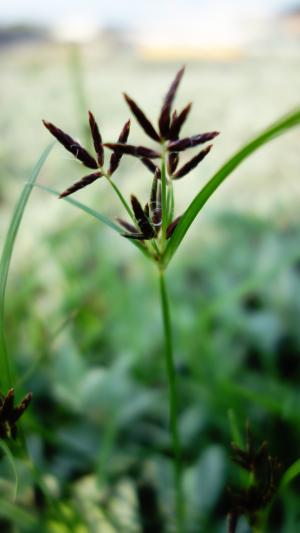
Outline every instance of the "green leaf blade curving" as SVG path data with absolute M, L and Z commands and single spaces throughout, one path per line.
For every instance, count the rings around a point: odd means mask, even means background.
M 28 181 L 24 186 L 17 203 L 7 232 L 3 248 L 0 264 L 0 389 L 7 390 L 12 386 L 13 378 L 12 366 L 7 351 L 5 338 L 4 317 L 4 306 L 7 282 L 11 260 L 15 242 L 25 209 L 35 182 L 53 146 L 52 142 L 43 152 L 36 164 Z
M 194 220 L 207 201 L 222 183 L 241 163 L 244 160 L 261 147 L 268 142 L 292 128 L 300 124 L 300 108 L 281 118 L 244 146 L 230 159 L 223 165 L 202 189 L 192 201 L 182 217 L 169 241 L 164 254 L 164 265 L 167 266 Z

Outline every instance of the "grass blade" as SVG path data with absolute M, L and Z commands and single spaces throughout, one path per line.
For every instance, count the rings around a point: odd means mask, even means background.
M 17 203 L 8 229 L 2 253 L 0 264 L 0 385 L 3 390 L 9 389 L 12 385 L 12 370 L 6 347 L 4 327 L 4 303 L 8 276 L 11 259 L 17 234 L 23 215 L 26 206 L 34 184 L 44 163 L 53 147 L 53 142 L 44 151 L 36 164 L 28 181 L 24 186 Z
M 109 218 L 90 207 L 80 202 L 73 198 L 69 197 L 65 197 L 59 201 L 65 201 L 84 211 L 91 216 L 97 219 L 118 233 L 121 234 L 124 230 L 110 220 Z M 42 185 L 38 183 L 34 186 L 44 191 L 49 193 L 58 198 L 59 192 L 47 186 Z
M 276 137 L 284 133 L 293 127 L 300 124 L 300 109 L 297 110 L 283 117 L 265 130 L 242 148 L 230 159 L 223 165 L 198 194 L 193 200 L 185 212 L 177 226 L 171 238 L 168 243 L 164 256 L 164 264 L 167 265 L 176 251 L 192 223 L 202 208 L 210 197 L 221 184 L 240 163 L 261 147 Z
M 285 489 L 287 486 L 289 484 L 298 476 L 300 475 L 300 459 L 298 459 L 286 470 L 282 478 L 280 486 L 281 489 Z
M 19 483 L 18 479 L 18 475 L 15 463 L 14 458 L 10 450 L 3 440 L 0 439 L 0 447 L 5 455 L 6 455 L 7 459 L 12 471 L 14 479 L 14 488 L 12 501 L 15 502 L 15 501 L 17 497 Z
M 36 517 L 23 508 L 12 503 L 2 498 L 1 497 L 0 504 L 0 517 L 5 518 L 11 521 L 11 523 L 22 528 L 22 531 L 36 531 L 35 526 L 37 525 L 37 521 Z
M 59 201 L 65 201 L 80 209 L 104 224 L 109 227 L 117 233 L 121 234 L 125 231 L 109 219 L 109 218 L 90 207 L 70 197 L 65 197 Z M 59 192 L 47 186 L 36 183 L 34 186 L 57 197 L 59 196 Z M 149 257 L 148 251 L 139 243 L 135 241 L 130 241 L 134 245 L 148 257 Z

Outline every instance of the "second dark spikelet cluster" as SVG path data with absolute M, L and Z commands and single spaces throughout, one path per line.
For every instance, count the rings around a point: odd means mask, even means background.
M 160 171 L 157 169 L 154 176 L 149 201 L 142 207 L 138 199 L 133 195 L 131 195 L 131 204 L 134 215 L 135 226 L 127 222 L 120 218 L 117 219 L 120 224 L 126 231 L 123 236 L 130 239 L 143 241 L 144 240 L 149 240 L 157 237 L 161 228 L 162 222 L 161 188 L 160 177 Z M 179 216 L 168 225 L 166 232 L 166 238 L 169 239 L 173 233 L 181 217 Z
M 249 472 L 251 482 L 247 488 L 230 488 L 229 492 L 231 503 L 231 509 L 228 516 L 228 533 L 235 533 L 238 523 L 239 516 L 243 515 L 247 517 L 251 526 L 256 526 L 259 519 L 259 515 L 267 506 L 271 501 L 276 493 L 278 488 L 281 475 L 281 466 L 276 458 L 270 455 L 268 444 L 264 441 L 258 448 L 255 445 L 248 426 L 247 429 L 247 438 L 245 450 L 234 443 L 231 444 L 232 452 L 232 460 L 243 469 Z
M 15 440 L 17 436 L 17 422 L 27 408 L 32 398 L 32 394 L 28 393 L 20 403 L 16 407 L 14 404 L 15 397 L 14 396 L 14 389 L 11 387 L 5 397 L 0 391 L 0 438 L 4 439 L 12 437 Z

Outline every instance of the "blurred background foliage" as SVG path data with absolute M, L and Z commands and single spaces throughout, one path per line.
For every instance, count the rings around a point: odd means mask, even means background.
M 161 323 L 156 275 L 152 267 L 130 244 L 73 207 L 37 189 L 32 194 L 16 244 L 7 292 L 5 327 L 9 353 L 17 368 L 16 391 L 33 390 L 34 400 L 24 419 L 23 427 L 30 452 L 43 483 L 43 492 L 28 461 L 15 458 L 19 481 L 17 501 L 12 503 L 14 477 L 5 453 L 0 464 L 1 531 L 104 532 L 172 531 L 174 519 L 172 509 L 173 487 Z M 247 419 L 258 443 L 266 439 L 285 470 L 300 454 L 300 331 L 299 130 L 295 130 L 264 148 L 239 168 L 200 215 L 168 271 L 180 402 L 180 422 L 185 464 L 184 480 L 189 518 L 189 532 L 225 532 L 228 507 L 227 485 L 239 483 L 239 471 L 231 462 L 232 419 L 242 438 Z M 2 241 L 22 185 L 49 138 L 41 125 L 41 118 L 49 119 L 81 140 L 86 139 L 86 110 L 91 107 L 98 120 L 105 140 L 115 140 L 129 113 L 119 95 L 124 89 L 137 100 L 151 117 L 157 117 L 162 95 L 179 64 L 167 58 L 149 58 L 126 48 L 107 48 L 97 42 L 76 45 L 42 41 L 0 46 L 1 79 L 0 213 Z M 177 213 L 181 212 L 200 187 L 222 162 L 257 131 L 299 103 L 299 55 L 273 53 L 223 58 L 187 58 L 187 70 L 178 99 L 178 106 L 193 99 L 194 110 L 184 132 L 218 129 L 222 133 L 209 157 L 193 175 L 176 183 Z M 294 533 L 300 528 L 298 480 L 276 499 L 270 511 L 268 531 Z M 39 182 L 62 191 L 82 174 L 78 162 L 70 161 L 61 148 L 56 145 L 41 173 Z M 144 199 L 148 193 L 151 176 L 138 161 L 124 158 L 115 178 L 125 194 L 135 191 Z M 76 197 L 113 218 L 121 213 L 111 191 L 99 180 Z M 144 143 L 139 128 L 132 124 L 131 140 Z M 241 520 L 238 533 L 250 531 Z

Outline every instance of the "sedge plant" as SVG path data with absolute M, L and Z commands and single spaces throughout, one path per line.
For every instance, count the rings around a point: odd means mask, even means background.
M 184 72 L 183 67 L 176 75 L 164 98 L 156 128 L 130 95 L 124 94 L 124 98 L 136 120 L 150 139 L 156 143 L 157 147 L 136 146 L 128 143 L 130 128 L 130 120 L 126 122 L 116 143 L 104 143 L 97 123 L 93 114 L 89 111 L 89 123 L 95 152 L 95 156 L 90 154 L 84 147 L 55 125 L 47 121 L 42 122 L 54 137 L 86 167 L 93 171 L 63 191 L 59 197 L 64 198 L 100 179 L 106 179 L 113 189 L 127 214 L 128 219 L 118 218 L 117 221 L 122 231 L 122 236 L 131 241 L 156 265 L 158 271 L 160 299 L 165 342 L 165 361 L 168 384 L 170 430 L 172 439 L 175 475 L 177 531 L 184 531 L 185 515 L 184 497 L 182 483 L 182 458 L 178 420 L 178 404 L 169 300 L 165 277 L 165 271 L 167 267 L 166 254 L 167 246 L 182 216 L 175 216 L 175 207 L 174 182 L 184 177 L 198 165 L 210 152 L 213 144 L 206 144 L 220 133 L 216 131 L 201 133 L 180 139 L 181 129 L 191 110 L 191 102 L 179 112 L 173 109 L 173 104 L 177 90 Z M 143 206 L 135 195 L 131 195 L 129 204 L 112 178 L 124 154 L 138 158 L 151 174 L 152 178 L 148 202 Z M 180 165 L 180 157 L 182 152 L 199 145 L 207 145 L 184 164 Z M 112 151 L 108 166 L 105 166 L 105 147 Z
M 300 108 L 294 111 L 273 124 L 239 150 L 217 171 L 195 197 L 182 214 L 176 214 L 176 181 L 184 177 L 195 168 L 210 152 L 212 145 L 208 143 L 218 135 L 216 130 L 181 138 L 181 129 L 191 110 L 190 103 L 179 112 L 174 109 L 174 100 L 185 69 L 180 69 L 165 96 L 156 127 L 148 118 L 143 111 L 129 95 L 123 94 L 131 112 L 153 144 L 149 147 L 132 145 L 128 141 L 130 130 L 130 121 L 126 122 L 116 142 L 103 142 L 99 128 L 93 114 L 89 111 L 89 123 L 95 154 L 93 155 L 65 132 L 48 121 L 44 121 L 45 128 L 84 166 L 89 169 L 89 173 L 62 192 L 59 196 L 111 228 L 129 241 L 154 264 L 157 271 L 165 344 L 164 353 L 168 383 L 170 433 L 172 438 L 176 500 L 176 527 L 178 533 L 184 533 L 186 526 L 183 487 L 183 466 L 178 417 L 178 397 L 172 337 L 172 326 L 168 292 L 165 278 L 167 269 L 189 228 L 207 201 L 221 184 L 238 166 L 245 159 L 266 143 L 300 123 Z M 27 395 L 21 404 L 14 408 L 14 378 L 4 338 L 4 298 L 10 261 L 16 236 L 27 201 L 40 169 L 49 152 L 50 148 L 45 151 L 38 163 L 29 183 L 25 185 L 15 212 L 4 247 L 0 268 L 1 275 L 0 282 L 0 340 L 1 398 L 0 413 L 1 439 L 16 438 L 16 421 L 27 407 L 32 395 Z M 99 180 L 109 182 L 128 218 L 120 217 L 116 222 L 70 196 L 81 189 Z M 148 200 L 144 206 L 134 194 L 127 201 L 114 178 L 123 156 L 129 156 L 140 159 L 142 171 L 148 172 L 151 179 Z M 181 153 L 201 145 L 200 150 L 185 163 L 181 163 Z M 37 185 L 42 189 L 56 195 L 56 191 L 48 187 Z M 234 514 L 231 521 L 237 521 Z M 111 153 L 107 159 L 107 149 Z
M 160 299 L 165 346 L 164 353 L 168 386 L 170 434 L 172 439 L 174 466 L 176 523 L 178 533 L 185 532 L 185 509 L 183 489 L 183 466 L 178 417 L 178 397 L 172 337 L 172 327 L 168 291 L 165 278 L 166 270 L 190 226 L 206 202 L 228 175 L 247 157 L 267 142 L 300 122 L 300 109 L 287 115 L 267 129 L 237 152 L 208 182 L 195 197 L 182 215 L 176 214 L 175 193 L 176 181 L 184 177 L 195 168 L 211 152 L 212 144 L 207 144 L 220 133 L 214 130 L 181 138 L 181 128 L 190 114 L 192 103 L 187 104 L 181 111 L 174 110 L 174 100 L 184 72 L 183 67 L 176 75 L 164 98 L 157 125 L 151 122 L 137 103 L 128 95 L 124 94 L 125 100 L 133 116 L 151 141 L 151 146 L 137 146 L 129 143 L 130 121 L 126 122 L 116 142 L 104 142 L 94 115 L 89 111 L 89 123 L 95 154 L 93 155 L 79 143 L 51 122 L 43 121 L 46 128 L 69 152 L 87 168 L 91 171 L 59 194 L 59 198 L 64 198 L 99 219 L 133 244 L 155 265 L 158 274 Z M 106 180 L 113 190 L 128 218 L 118 217 L 116 223 L 70 197 L 74 193 L 98 180 Z M 130 198 L 130 202 L 124 197 L 114 178 L 123 156 L 131 156 L 139 159 L 144 168 L 151 176 L 148 201 L 143 205 L 133 193 Z M 180 161 L 182 153 L 201 145 L 200 150 L 184 163 Z M 107 165 L 107 149 L 111 151 Z M 41 187 L 51 192 L 56 192 L 46 187 Z
M 164 328 L 166 373 L 169 385 L 169 404 L 170 428 L 172 437 L 176 494 L 176 515 L 177 531 L 181 533 L 186 530 L 184 498 L 182 483 L 183 466 L 178 423 L 178 403 L 172 339 L 172 327 L 168 293 L 165 278 L 166 270 L 189 228 L 207 201 L 219 186 L 242 161 L 266 143 L 300 123 L 300 113 L 299 109 L 280 119 L 243 147 L 224 164 L 199 192 L 181 216 L 176 215 L 175 194 L 176 181 L 187 175 L 208 155 L 212 146 L 206 144 L 219 133 L 215 131 L 180 138 L 181 129 L 191 110 L 191 103 L 179 112 L 173 109 L 174 99 L 183 74 L 183 68 L 177 74 L 164 99 L 156 128 L 133 99 L 125 94 L 125 100 L 135 118 L 156 147 L 134 146 L 128 143 L 130 121 L 126 122 L 116 143 L 103 143 L 99 129 L 93 114 L 89 112 L 89 126 L 96 156 L 91 155 L 81 144 L 52 124 L 45 121 L 45 125 L 54 136 L 75 158 L 92 171 L 59 195 L 67 201 L 109 227 L 128 240 L 153 262 L 158 272 L 162 318 Z M 15 389 L 20 388 L 16 381 L 12 361 L 6 346 L 4 331 L 4 300 L 10 264 L 16 238 L 25 208 L 39 173 L 50 151 L 50 146 L 44 152 L 34 168 L 30 179 L 24 186 L 14 212 L 4 245 L 0 267 L 0 447 L 8 457 L 15 475 L 17 492 L 17 473 L 11 451 L 11 440 L 22 440 L 22 432 L 17 432 L 17 423 L 31 401 L 31 393 L 27 394 L 21 402 L 14 405 Z M 277 463 L 271 462 L 264 444 L 257 451 L 250 446 L 244 450 L 233 446 L 233 459 L 243 468 L 251 472 L 250 488 L 232 491 L 232 507 L 229 519 L 229 531 L 236 531 L 238 516 L 245 514 L 254 528 L 263 507 L 269 503 L 276 490 L 282 491 L 300 472 L 299 460 L 292 464 L 283 476 L 278 489 Z M 143 207 L 134 194 L 129 202 L 125 199 L 113 176 L 125 154 L 138 158 L 152 176 L 148 202 Z M 106 180 L 113 189 L 127 215 L 127 219 L 118 218 L 116 222 L 72 197 L 73 193 L 99 179 Z M 185 164 L 180 164 L 181 153 L 202 144 L 206 145 Z M 255 466 L 263 461 L 266 466 L 268 484 L 262 486 L 259 469 Z M 107 165 L 105 165 L 105 149 L 112 151 Z M 56 191 L 48 187 L 37 185 L 42 189 L 56 195 Z M 17 398 L 21 392 L 16 390 Z

